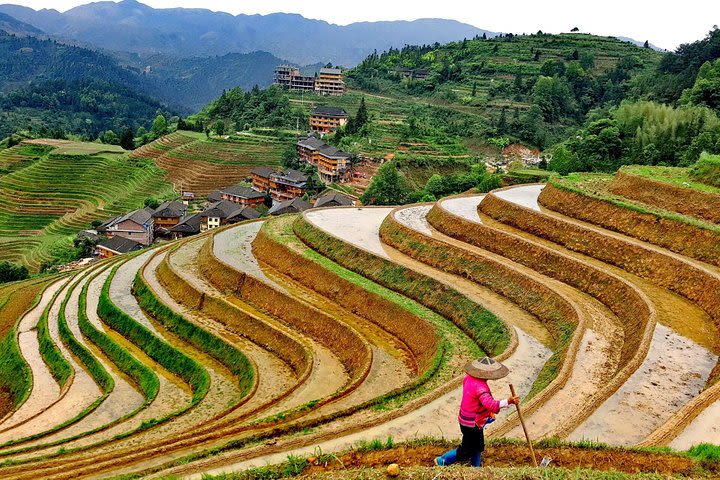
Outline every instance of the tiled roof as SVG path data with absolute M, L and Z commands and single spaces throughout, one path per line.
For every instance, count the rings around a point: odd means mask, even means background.
M 99 247 L 103 247 L 114 252 L 122 254 L 123 253 L 127 253 L 142 248 L 142 245 L 139 243 L 121 236 L 114 236 L 111 238 L 103 240 L 97 244 Z
M 316 150 L 321 148 L 326 145 L 326 142 L 316 137 L 311 136 L 297 141 L 297 145 L 307 148 Z
M 227 218 L 234 212 L 238 209 L 238 204 L 227 200 L 221 200 L 221 201 L 213 203 L 209 208 L 200 213 L 200 217 L 206 217 Z
M 269 215 L 276 215 L 288 213 L 298 213 L 313 207 L 309 203 L 305 201 L 298 197 L 292 199 L 279 203 L 273 206 L 268 212 Z
M 238 185 L 233 186 L 221 189 L 220 192 L 226 194 L 248 199 L 259 198 L 263 198 L 264 194 L 253 189 L 249 187 Z
M 153 212 L 152 217 L 155 218 L 161 217 L 166 218 L 179 218 L 185 215 L 187 210 L 187 206 L 181 202 L 175 201 L 165 201 Z
M 326 106 L 318 106 L 312 110 L 311 115 L 333 116 L 338 117 L 347 117 L 347 112 L 343 109 L 338 107 Z
M 347 196 L 340 193 L 331 193 L 326 195 L 325 195 L 318 198 L 315 204 L 315 207 L 321 207 L 329 204 L 345 206 L 349 206 L 354 205 L 353 199 Z
M 342 72 L 340 69 L 336 68 L 321 68 L 320 70 L 320 74 L 326 73 L 327 74 L 341 74 Z
M 319 150 L 320 154 L 328 158 L 350 158 L 351 155 L 338 149 L 333 146 L 328 145 L 320 149 Z
M 255 167 L 255 168 L 251 170 L 251 174 L 257 175 L 265 178 L 269 178 L 271 174 L 276 173 L 276 170 L 269 167 L 264 167 L 260 166 L 262 167 Z
M 251 207 L 245 207 L 237 210 L 227 217 L 228 222 L 235 222 L 259 218 L 261 216 L 258 211 Z
M 176 225 L 169 229 L 170 232 L 195 233 L 200 233 L 200 226 L 202 219 L 201 214 L 194 214 L 183 219 Z

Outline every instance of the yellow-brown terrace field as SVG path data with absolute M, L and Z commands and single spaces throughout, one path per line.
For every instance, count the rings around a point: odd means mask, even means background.
M 717 475 L 712 462 L 649 447 L 667 446 L 682 452 L 701 442 L 720 444 L 720 227 L 711 221 L 650 204 L 653 198 L 663 198 L 663 184 L 642 187 L 659 189 L 641 200 L 624 197 L 621 188 L 634 179 L 576 175 L 540 184 L 447 198 L 436 203 L 396 207 L 312 209 L 299 216 L 286 216 L 234 225 L 131 255 L 100 262 L 75 274 L 0 288 L 0 328 L 4 336 L 0 412 L 0 478 L 22 479 L 133 476 L 200 478 L 203 473 L 238 472 L 295 457 L 285 464 L 225 478 L 271 478 L 302 473 L 323 478 L 382 478 L 383 471 L 356 470 L 398 461 L 406 478 L 431 478 L 441 472 L 423 469 L 447 444 L 416 439 L 430 437 L 459 438 L 456 419 L 463 364 L 484 353 L 504 361 L 513 371 L 507 381 L 490 383 L 496 395 L 506 395 L 511 381 L 523 398 L 525 419 L 533 438 L 544 439 L 539 454 L 553 457 L 562 474 L 603 479 L 590 469 L 691 477 Z M 516 413 L 501 415 L 489 428 L 488 470 L 477 478 L 537 478 L 523 445 L 502 438 L 523 438 Z M 17 292 L 25 292 L 25 305 L 17 312 Z M 363 447 L 341 453 L 364 440 Z

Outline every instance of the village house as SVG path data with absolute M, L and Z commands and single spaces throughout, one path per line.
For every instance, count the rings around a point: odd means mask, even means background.
M 280 215 L 294 213 L 299 213 L 313 207 L 307 202 L 297 197 L 295 198 L 278 203 L 271 208 L 268 212 L 268 215 Z
M 117 236 L 132 240 L 146 246 L 152 244 L 154 237 L 153 209 L 149 207 L 145 207 L 111 219 L 100 225 L 97 229 L 98 232 L 105 234 L 109 239 Z
M 101 240 L 96 246 L 96 256 L 101 259 L 108 258 L 119 255 L 142 249 L 143 245 L 133 240 L 128 239 L 118 235 L 111 238 Z
M 199 214 L 200 218 L 200 231 L 204 231 L 217 228 L 223 225 L 235 223 L 240 221 L 259 218 L 261 213 L 251 207 L 241 206 L 233 202 L 226 200 L 222 200 L 213 204 L 207 209 Z
M 184 238 L 190 236 L 200 233 L 201 229 L 202 218 L 201 213 L 198 213 L 193 215 L 187 216 L 169 230 L 169 233 L 172 239 Z
M 303 76 L 297 67 L 286 65 L 280 65 L 275 68 L 273 85 L 274 84 L 293 91 L 306 91 L 311 92 L 315 90 L 316 86 L 315 87 L 316 78 L 313 76 Z
M 252 180 L 252 188 L 259 192 L 269 192 L 271 188 L 270 178 L 272 174 L 276 173 L 276 170 L 268 167 L 257 167 L 251 170 Z
M 309 125 L 311 131 L 319 132 L 325 134 L 332 132 L 341 126 L 346 124 L 348 120 L 348 115 L 344 109 L 338 107 L 322 106 L 318 106 L 311 111 L 309 118 Z
M 305 174 L 299 171 L 291 169 L 287 169 L 281 172 L 275 172 L 271 174 L 269 179 L 270 183 L 270 193 L 273 199 L 280 202 L 302 196 L 306 193 L 306 189 L 308 178 Z
M 186 204 L 176 201 L 166 201 L 159 205 L 157 209 L 152 213 L 152 217 L 154 224 L 155 233 L 164 235 L 168 233 L 171 228 L 179 223 L 182 218 L 185 217 L 188 208 Z
M 342 71 L 338 68 L 321 68 L 318 76 L 315 80 L 315 92 L 325 95 L 342 95 L 345 93 L 346 89 L 343 79 Z
M 275 68 L 273 84 L 294 91 L 301 91 L 314 92 L 326 95 L 341 95 L 345 93 L 346 89 L 341 69 L 336 68 L 321 68 L 319 72 L 318 76 L 303 76 L 298 68 L 288 65 L 280 65 Z
M 398 74 L 404 78 L 408 79 L 419 80 L 423 80 L 427 79 L 430 73 L 429 71 L 420 69 L 399 68 L 397 71 Z
M 262 205 L 264 201 L 265 195 L 262 193 L 252 188 L 240 185 L 234 185 L 236 186 L 227 187 L 220 190 L 220 194 L 221 200 L 226 200 L 240 205 L 253 207 Z
M 350 166 L 351 155 L 332 146 L 327 145 L 313 152 L 313 162 L 317 167 L 318 174 L 323 181 L 328 182 L 336 182 L 341 178 Z
M 338 192 L 332 192 L 321 196 L 317 199 L 313 208 L 326 207 L 347 206 L 351 206 L 355 205 L 354 199 L 347 195 L 342 194 Z
M 313 163 L 314 157 L 313 159 L 314 152 L 328 144 L 324 141 L 311 135 L 301 139 L 296 144 L 296 150 L 299 160 L 310 165 L 316 165 Z

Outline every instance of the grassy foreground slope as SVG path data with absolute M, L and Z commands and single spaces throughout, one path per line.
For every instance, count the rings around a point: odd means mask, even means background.
M 31 144 L 23 144 L 0 152 L 0 259 L 23 263 L 35 271 L 45 262 L 67 261 L 74 255 L 72 240 L 78 231 L 90 227 L 92 220 L 102 220 L 142 206 L 144 199 L 151 197 L 162 198 L 172 196 L 172 187 L 164 179 L 163 171 L 150 161 L 131 159 L 123 152 L 100 145 L 69 142 L 56 147 Z

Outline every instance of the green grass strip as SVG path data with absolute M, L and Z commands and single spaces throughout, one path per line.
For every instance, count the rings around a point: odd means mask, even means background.
M 135 277 L 133 284 L 133 293 L 142 309 L 148 313 L 167 329 L 199 350 L 203 351 L 229 369 L 237 378 L 242 396 L 246 395 L 254 385 L 254 368 L 246 356 L 238 349 L 211 333 L 199 327 L 171 309 L 157 299 L 138 271 Z
M 597 178 L 608 178 L 608 176 L 603 174 L 577 173 L 572 173 L 565 177 L 553 177 L 548 182 L 555 187 L 574 193 L 596 199 L 604 201 L 612 205 L 638 213 L 652 215 L 659 218 L 688 225 L 715 233 L 720 233 L 720 226 L 699 220 L 692 217 L 657 208 L 649 208 L 640 204 L 623 200 L 619 197 L 594 193 L 583 187 L 583 182 Z
M 55 303 L 62 290 L 62 287 L 54 295 L 51 301 L 44 310 L 37 325 L 38 337 L 41 356 L 48 367 L 52 376 L 59 385 L 61 389 L 65 386 L 68 380 L 73 373 L 73 369 L 71 365 L 62 353 L 51 337 L 48 326 L 48 321 L 50 310 Z
M 58 316 L 58 328 L 61 339 L 67 347 L 81 362 L 103 394 L 74 417 L 43 432 L 7 442 L 0 447 L 5 447 L 37 439 L 47 435 L 61 430 L 85 417 L 97 408 L 109 395 L 113 390 L 115 385 L 113 379 L 104 367 L 84 345 L 77 340 L 69 328 L 65 314 L 65 309 L 68 301 L 76 287 L 84 278 L 80 278 L 70 287 L 61 304 Z M 3 452 L 2 456 L 10 455 L 19 452 L 36 449 L 31 447 L 32 448 Z M 13 461 L 4 461 L 0 466 L 13 464 Z
M 87 293 L 92 279 L 84 284 L 80 293 L 78 317 L 81 332 L 101 350 L 108 358 L 114 364 L 137 384 L 145 400 L 143 405 L 148 405 L 157 395 L 160 385 L 157 375 L 146 365 L 141 362 L 123 347 L 117 343 L 106 333 L 98 329 L 92 324 L 87 316 Z M 113 271 L 118 268 L 117 265 Z M 104 316 L 100 315 L 104 320 Z
M 29 395 L 32 387 L 32 376 L 30 368 L 22 356 L 16 336 L 17 332 L 17 326 L 14 326 L 8 333 L 0 345 L 0 392 L 7 392 L 12 399 L 14 409 L 22 404 Z
M 75 338 L 67 323 L 65 312 L 66 306 L 74 290 L 82 279 L 78 279 L 72 286 L 63 300 L 61 304 L 58 316 L 58 325 L 59 333 L 61 338 L 68 348 L 81 362 L 100 389 L 102 393 L 106 396 L 114 389 L 114 380 L 103 366 L 87 348 Z
M 301 217 L 294 224 L 294 231 L 300 239 L 319 253 L 342 266 L 375 282 L 391 290 L 411 299 L 447 318 L 456 318 L 458 326 L 485 352 L 494 356 L 501 354 L 507 347 L 510 341 L 510 334 L 505 324 L 489 311 L 460 293 L 430 277 L 366 252 L 342 241 L 326 233 Z
M 137 322 L 130 316 L 120 309 L 110 300 L 109 291 L 110 284 L 119 266 L 116 266 L 103 286 L 97 308 L 98 313 L 107 325 L 137 346 L 151 358 L 187 383 L 193 392 L 192 403 L 195 404 L 204 398 L 210 385 L 210 376 L 203 366 L 194 359 L 167 343 L 141 324 Z
M 48 284 L 37 294 L 32 303 L 23 314 L 19 317 L 14 326 L 8 333 L 0 344 L 0 392 L 8 392 L 13 402 L 13 408 L 17 408 L 25 402 L 29 396 L 32 388 L 32 373 L 29 366 L 21 354 L 19 344 L 17 340 L 17 330 L 21 319 L 39 304 L 43 293 Z M 17 288 L 19 289 L 9 293 L 5 298 L 0 308 L 4 307 L 10 299 L 13 294 L 19 291 L 20 287 Z

